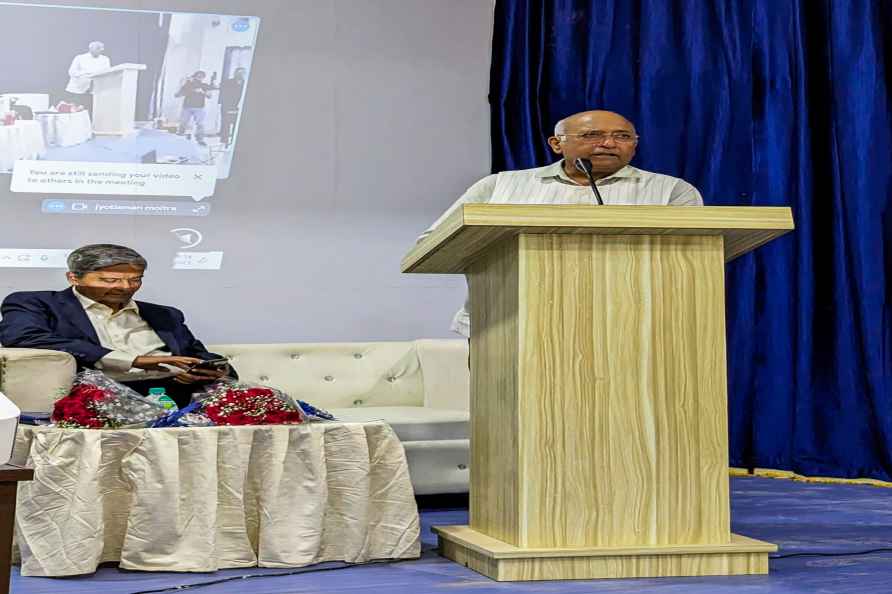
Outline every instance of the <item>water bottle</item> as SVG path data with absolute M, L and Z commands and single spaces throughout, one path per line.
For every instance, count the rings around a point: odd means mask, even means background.
M 178 407 L 173 399 L 166 395 L 166 389 L 163 387 L 154 387 L 149 389 L 148 398 L 153 400 L 159 404 L 163 408 L 168 411 L 173 412 L 177 411 Z

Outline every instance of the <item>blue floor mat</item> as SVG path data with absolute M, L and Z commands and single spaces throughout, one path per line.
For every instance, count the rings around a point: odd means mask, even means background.
M 429 531 L 432 525 L 467 523 L 467 509 L 421 510 L 424 554 L 420 560 L 386 564 L 376 564 L 320 571 L 314 569 L 340 568 L 344 564 L 330 563 L 299 570 L 302 574 L 234 581 L 181 591 L 212 594 L 252 593 L 260 594 L 381 592 L 387 594 L 450 593 L 474 594 L 511 592 L 526 593 L 624 593 L 691 594 L 862 593 L 879 594 L 892 592 L 892 552 L 840 557 L 796 557 L 771 560 L 771 574 L 766 576 L 506 583 L 497 583 L 435 554 L 436 537 Z M 862 485 L 825 485 L 752 477 L 732 478 L 732 531 L 777 544 L 782 548 L 777 555 L 808 552 L 847 552 L 892 546 L 892 490 Z M 279 574 L 286 570 L 259 568 L 221 571 L 211 574 L 189 574 L 124 572 L 112 567 L 103 567 L 95 575 L 73 578 L 21 578 L 15 569 L 12 582 L 14 594 L 132 593 L 252 574 Z

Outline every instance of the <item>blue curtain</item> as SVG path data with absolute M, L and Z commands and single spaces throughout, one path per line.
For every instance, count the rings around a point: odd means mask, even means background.
M 620 112 L 636 123 L 641 139 L 635 166 L 685 178 L 699 187 L 708 205 L 786 205 L 792 207 L 797 231 L 730 264 L 727 275 L 728 354 L 731 465 L 786 469 L 804 474 L 892 480 L 892 144 L 891 138 L 892 1 L 850 0 L 499 0 L 496 4 L 490 98 L 494 171 L 540 166 L 554 160 L 545 142 L 558 118 L 594 107 Z

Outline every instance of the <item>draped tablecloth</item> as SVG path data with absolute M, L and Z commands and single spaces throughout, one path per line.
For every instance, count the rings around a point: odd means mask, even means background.
M 8 126 L 0 125 L 0 171 L 12 171 L 15 160 L 26 159 L 36 159 L 46 154 L 46 148 L 40 123 L 35 120 L 17 120 L 14 125 Z
M 35 118 L 41 125 L 46 144 L 63 147 L 73 146 L 85 142 L 91 138 L 93 133 L 89 112 L 85 110 L 78 112 L 65 113 L 57 112 L 43 112 L 35 114 Z
M 23 576 L 60 576 L 93 573 L 101 562 L 118 561 L 121 569 L 207 572 L 223 568 L 264 567 L 296 567 L 327 561 L 362 562 L 375 559 L 412 558 L 420 556 L 420 524 L 403 448 L 388 424 L 378 423 L 317 423 L 287 426 L 204 427 L 124 430 L 85 430 L 20 426 L 12 462 L 35 467 L 34 480 L 19 485 L 16 518 L 16 542 Z

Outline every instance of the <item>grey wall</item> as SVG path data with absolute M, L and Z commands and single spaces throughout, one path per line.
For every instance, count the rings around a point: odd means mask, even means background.
M 219 184 L 208 220 L 153 217 L 39 215 L 40 196 L 8 193 L 9 177 L 0 178 L 4 217 L 0 221 L 0 248 L 71 247 L 97 241 L 123 243 L 141 250 L 150 260 L 150 269 L 138 298 L 183 308 L 194 332 L 207 342 L 352 341 L 449 336 L 449 320 L 465 296 L 462 277 L 400 275 L 398 262 L 416 238 L 465 188 L 489 171 L 488 85 L 492 15 L 492 0 L 264 0 L 258 1 L 120 0 L 88 3 L 92 6 L 257 15 L 262 19 L 231 178 Z M 226 251 L 221 271 L 176 271 L 169 269 L 170 227 L 195 226 L 206 235 L 201 249 Z M 57 289 L 66 286 L 62 270 L 0 270 L 0 298 L 14 290 Z M 87 5 L 55 0 L 53 4 Z

